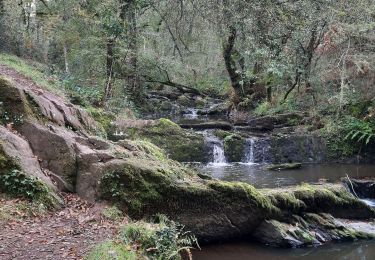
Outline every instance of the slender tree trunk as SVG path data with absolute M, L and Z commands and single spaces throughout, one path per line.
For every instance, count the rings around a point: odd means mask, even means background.
M 68 76 L 70 73 L 69 65 L 68 56 L 68 50 L 66 42 L 64 42 L 63 48 L 64 58 L 65 72 Z
M 106 64 L 106 74 L 107 78 L 105 87 L 103 104 L 105 105 L 111 96 L 114 77 L 114 72 L 113 68 L 114 64 L 114 47 L 115 41 L 113 38 L 109 37 L 107 40 L 107 45 Z

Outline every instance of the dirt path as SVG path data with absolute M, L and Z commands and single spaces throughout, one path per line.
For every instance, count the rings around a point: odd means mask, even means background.
M 0 260 L 17 259 L 82 259 L 89 250 L 95 245 L 114 236 L 118 225 L 103 218 L 101 212 L 105 206 L 101 204 L 90 204 L 74 195 L 66 194 L 64 196 L 66 207 L 62 210 L 39 217 L 28 218 L 10 222 L 1 228 L 0 233 Z

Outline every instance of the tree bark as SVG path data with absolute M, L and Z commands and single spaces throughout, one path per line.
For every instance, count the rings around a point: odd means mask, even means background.
M 235 96 L 234 105 L 237 105 L 238 98 L 241 96 L 241 92 L 242 88 L 241 82 L 242 78 L 240 74 L 237 69 L 236 63 L 233 57 L 233 54 L 235 51 L 234 47 L 237 36 L 237 31 L 235 27 L 233 26 L 229 26 L 229 31 L 227 40 L 225 44 L 224 43 L 223 53 L 225 64 L 226 69 L 228 73 L 234 93 Z
M 114 50 L 115 40 L 111 37 L 110 36 L 107 40 L 107 45 L 106 64 L 106 75 L 107 77 L 105 87 L 103 100 L 103 104 L 105 105 L 111 96 L 112 92 L 113 83 L 114 77 Z
M 137 11 L 136 0 L 122 0 L 121 13 L 120 15 L 125 24 L 126 28 L 127 44 L 127 54 L 125 58 L 127 69 L 126 67 L 125 93 L 130 94 L 132 99 L 139 102 L 142 92 L 140 85 L 140 81 L 138 73 L 138 49 L 137 40 L 138 38 L 136 12 Z

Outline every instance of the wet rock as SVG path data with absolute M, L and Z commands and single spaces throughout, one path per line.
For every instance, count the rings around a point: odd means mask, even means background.
M 246 142 L 246 139 L 236 134 L 229 134 L 231 135 L 227 135 L 224 139 L 224 148 L 225 154 L 229 162 L 239 162 L 243 161 Z
M 276 163 L 286 163 L 295 162 L 310 163 L 314 162 L 315 163 L 322 162 L 326 161 L 327 155 L 327 150 L 325 140 L 323 137 L 312 135 L 285 135 L 281 136 L 273 136 L 268 138 L 269 146 L 269 161 Z
M 289 170 L 298 169 L 302 168 L 302 163 L 286 163 L 282 164 L 275 164 L 264 167 L 267 169 L 265 170 L 276 171 Z
M 199 114 L 203 115 L 216 116 L 226 116 L 228 113 L 230 105 L 229 103 L 219 103 L 211 106 L 210 108 L 201 110 L 200 109 Z
M 322 214 L 306 213 L 301 216 L 295 215 L 289 217 L 285 217 L 283 221 L 271 220 L 265 220 L 257 229 L 252 236 L 259 241 L 265 244 L 277 247 L 291 247 L 314 246 L 333 241 L 352 241 L 360 239 L 370 239 L 375 236 L 371 233 L 363 232 L 358 228 L 353 225 L 349 226 L 327 214 Z
M 362 198 L 375 199 L 375 180 L 371 180 L 364 179 L 366 180 L 353 179 L 347 180 L 349 179 L 345 178 L 343 180 L 346 184 L 352 193 Z
M 248 128 L 243 128 L 245 129 L 255 131 L 255 130 L 260 131 L 271 131 L 275 128 L 286 127 L 294 126 L 299 124 L 303 118 L 303 115 L 292 113 L 288 113 L 290 114 L 283 114 L 271 116 L 260 117 L 252 119 L 248 121 Z
M 180 127 L 186 129 L 202 130 L 215 129 L 227 130 L 228 131 L 232 129 L 232 125 L 230 123 L 221 121 L 207 121 L 209 122 L 195 123 L 188 123 L 180 124 Z

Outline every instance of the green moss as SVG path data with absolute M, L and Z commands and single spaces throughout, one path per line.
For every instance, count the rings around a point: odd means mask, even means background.
M 85 257 L 86 260 L 121 260 L 119 259 L 135 260 L 139 259 L 136 253 L 132 251 L 130 247 L 120 242 L 112 241 L 107 241 L 95 247 L 88 256 Z
M 9 123 L 19 124 L 23 122 L 23 120 L 27 118 L 31 115 L 33 115 L 33 111 L 29 105 L 27 97 L 16 88 L 12 86 L 12 83 L 8 80 L 4 78 L 0 77 L 0 93 L 2 93 L 0 96 L 0 102 L 2 105 L 2 113 L 0 116 L 0 123 L 4 124 Z
M 127 129 L 127 133 L 131 136 L 133 140 L 140 139 L 147 140 L 152 143 L 163 149 L 171 159 L 181 162 L 205 162 L 206 158 L 205 149 L 204 137 L 193 132 L 182 129 L 178 125 L 167 119 L 160 119 L 156 125 L 141 127 L 143 128 L 135 128 Z
M 271 200 L 265 196 L 252 186 L 248 184 L 239 182 L 232 182 L 214 181 L 210 181 L 208 184 L 209 187 L 219 192 L 225 196 L 229 198 L 236 199 L 243 199 L 254 206 L 259 208 L 264 209 L 270 212 L 273 211 L 278 211 L 273 204 L 272 206 Z
M 273 205 L 283 210 L 289 211 L 295 213 L 300 212 L 306 208 L 306 206 L 304 202 L 296 198 L 293 192 L 284 192 L 282 193 L 277 192 L 270 194 L 269 197 L 271 200 Z
M 217 129 L 213 131 L 214 135 L 220 139 L 225 139 L 226 137 L 231 135 L 232 133 L 230 132 L 218 129 Z
M 5 174 L 13 170 L 19 170 L 20 168 L 18 164 L 14 159 L 7 156 L 2 146 L 2 143 L 0 139 L 0 176 Z
M 236 134 L 230 134 L 232 135 L 227 135 L 224 139 L 224 148 L 227 159 L 231 162 L 241 162 L 243 158 L 243 152 L 245 148 L 246 142 L 246 140 L 240 136 Z
M 112 122 L 116 121 L 115 120 L 115 115 L 102 109 L 91 107 L 87 109 L 87 111 L 93 118 L 95 120 L 99 123 L 103 130 L 100 132 L 103 132 L 99 135 L 106 137 L 111 131 L 112 127 Z
M 164 151 L 157 146 L 150 142 L 146 140 L 134 140 L 132 143 L 132 145 L 134 145 L 136 150 L 143 152 L 146 156 L 149 155 L 154 159 L 159 161 L 163 161 L 167 160 L 167 156 L 166 156 Z
M 36 62 L 27 61 L 16 56 L 8 54 L 0 53 L 0 63 L 9 67 L 13 69 L 26 77 L 30 79 L 40 86 L 46 89 L 54 92 L 62 96 L 62 91 L 59 89 L 58 82 L 55 78 L 47 76 L 46 72 L 48 68 L 46 66 Z
M 124 218 L 122 217 L 124 216 L 122 211 L 116 206 L 108 206 L 110 207 L 106 207 L 102 210 L 101 214 L 106 218 L 113 221 L 119 221 Z

